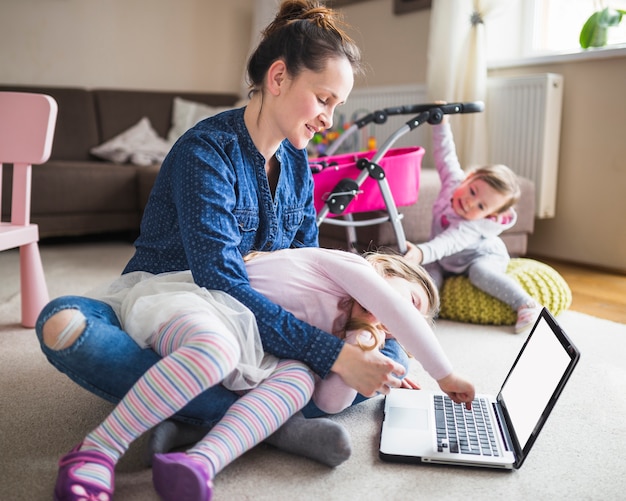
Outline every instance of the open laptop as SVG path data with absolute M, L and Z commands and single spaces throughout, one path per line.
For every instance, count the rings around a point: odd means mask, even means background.
M 385 398 L 379 453 L 381 459 L 394 462 L 430 463 L 505 469 L 517 469 L 522 465 L 579 359 L 580 353 L 545 307 L 538 318 L 507 376 L 497 396 L 477 395 L 470 412 L 465 410 L 465 406 L 455 404 L 443 393 L 394 388 Z M 476 432 L 448 431 L 446 425 L 460 422 L 470 426 L 474 422 L 479 428 Z M 483 416 L 473 416 L 481 408 Z

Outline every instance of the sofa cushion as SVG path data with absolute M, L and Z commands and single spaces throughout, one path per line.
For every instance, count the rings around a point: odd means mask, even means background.
M 57 214 L 40 214 L 33 217 L 33 222 L 39 225 L 39 239 L 45 239 L 59 237 L 78 236 L 104 234 L 108 233 L 122 235 L 133 240 L 138 236 L 138 230 L 140 223 L 140 217 L 137 212 L 119 211 L 112 210 L 107 212 L 80 212 Z
M 137 178 L 135 168 L 124 165 L 119 165 L 97 161 L 85 162 L 69 162 L 51 161 L 39 166 L 33 166 L 32 184 L 31 212 L 34 223 L 40 214 L 96 213 L 119 212 L 138 212 L 137 189 Z
M 66 87 L 41 87 L 0 85 L 0 91 L 9 91 L 43 93 L 51 96 L 58 102 L 58 113 L 50 160 L 65 160 L 76 161 L 87 160 L 91 158 L 89 150 L 100 142 L 96 118 L 96 111 L 93 96 L 87 89 Z
M 144 116 L 139 122 L 127 130 L 102 144 L 89 150 L 93 155 L 112 162 L 118 164 L 129 162 L 138 165 L 150 165 L 156 163 L 162 163 L 170 148 L 170 144 L 164 139 L 160 137 L 152 127 L 148 118 Z
M 187 100 L 177 96 L 173 101 L 173 105 L 172 126 L 168 132 L 167 137 L 167 141 L 172 144 L 185 132 L 199 122 L 199 121 L 224 111 L 232 108 L 232 106 L 220 107 L 211 106 L 201 103 Z

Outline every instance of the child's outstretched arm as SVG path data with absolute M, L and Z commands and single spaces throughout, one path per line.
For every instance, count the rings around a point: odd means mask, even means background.
M 408 241 L 406 241 L 407 252 L 403 255 L 406 259 L 417 264 L 422 264 L 423 258 L 423 253 L 419 247 L 412 243 Z
M 445 257 L 453 255 L 466 249 L 480 241 L 485 236 L 481 222 L 469 221 L 464 221 L 443 231 L 429 241 L 417 244 L 407 244 L 407 252 L 404 257 L 413 262 L 422 265 L 437 261 Z

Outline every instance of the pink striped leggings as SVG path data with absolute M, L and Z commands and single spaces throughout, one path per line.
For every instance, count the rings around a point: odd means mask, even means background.
M 174 414 L 203 391 L 221 382 L 238 364 L 240 353 L 239 344 L 223 323 L 207 313 L 187 313 L 166 323 L 150 340 L 152 347 L 163 358 L 146 372 L 104 421 L 86 437 L 85 443 L 96 446 L 116 461 L 123 455 L 132 441 L 151 428 Z M 228 464 L 276 431 L 286 420 L 302 408 L 310 400 L 314 387 L 313 375 L 305 365 L 298 361 L 281 360 L 271 376 L 241 396 L 202 440 L 187 452 L 205 464 L 212 478 Z

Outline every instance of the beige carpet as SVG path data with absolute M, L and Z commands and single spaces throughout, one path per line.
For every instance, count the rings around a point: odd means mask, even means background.
M 382 400 L 380 396 L 334 417 L 350 430 L 353 441 L 353 457 L 335 470 L 262 444 L 225 469 L 215 480 L 215 501 L 262 500 L 394 500 L 417 499 L 450 500 L 541 500 L 545 499 L 616 500 L 626 497 L 626 461 L 623 450 L 626 443 L 626 361 L 626 326 L 569 311 L 557 318 L 582 352 L 582 359 L 529 457 L 520 470 L 509 473 L 447 467 L 386 464 L 376 456 Z M 0 498 L 4 500 L 51 500 L 58 458 L 68 450 L 106 415 L 111 405 L 86 392 L 54 369 L 41 353 L 33 331 L 19 327 L 18 253 L 11 251 L 0 253 Z M 524 337 L 511 334 L 509 328 L 484 327 L 440 321 L 436 329 L 456 368 L 473 379 L 481 392 L 496 392 Z M 83 292 L 96 283 L 117 275 L 132 252 L 130 244 L 116 242 L 43 245 L 42 254 L 51 296 Z M 119 465 L 116 480 L 116 500 L 155 500 L 150 471 L 141 467 L 142 440 L 137 441 Z M 434 387 L 418 367 L 416 371 L 424 387 Z M 610 404 L 617 411 L 614 415 L 603 407 Z

